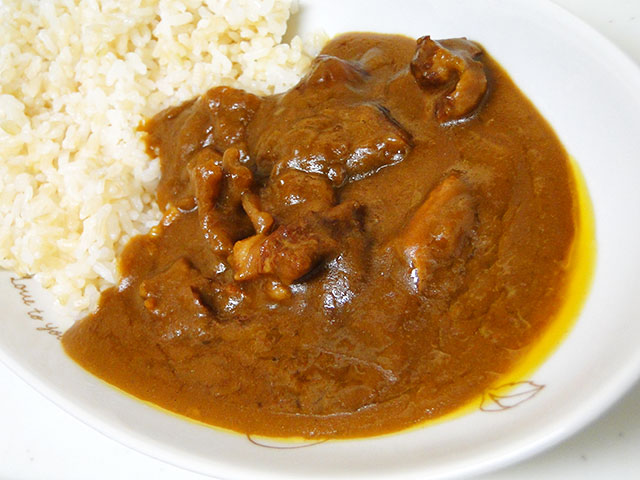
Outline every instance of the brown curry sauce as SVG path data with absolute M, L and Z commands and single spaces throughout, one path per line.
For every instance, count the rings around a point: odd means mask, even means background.
M 68 355 L 94 374 L 141 398 L 200 421 L 246 433 L 274 436 L 355 437 L 399 430 L 458 409 L 508 372 L 539 338 L 562 304 L 569 254 L 576 231 L 573 179 L 567 156 L 549 126 L 498 65 L 475 44 L 462 39 L 435 42 L 426 36 L 417 42 L 401 36 L 356 33 L 339 36 L 327 45 L 305 78 L 288 93 L 261 98 L 233 88 L 217 87 L 192 101 L 157 114 L 145 127 L 151 152 L 161 157 L 162 173 L 157 199 L 166 216 L 149 234 L 132 239 L 121 256 L 121 283 L 103 294 L 97 311 L 71 328 L 62 339 Z

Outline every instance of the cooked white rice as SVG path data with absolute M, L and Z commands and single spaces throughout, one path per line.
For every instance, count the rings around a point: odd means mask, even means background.
M 130 237 L 146 231 L 160 219 L 160 213 L 154 202 L 154 191 L 159 174 L 159 161 L 147 158 L 137 125 L 165 107 L 187 99 L 221 83 L 264 94 L 284 90 L 295 84 L 323 39 L 319 35 L 305 43 L 297 36 L 288 44 L 281 43 L 292 8 L 292 0 L 0 0 L 0 203 L 0 266 L 21 274 L 34 274 L 62 303 L 79 312 L 95 307 L 100 291 L 117 281 L 116 256 Z

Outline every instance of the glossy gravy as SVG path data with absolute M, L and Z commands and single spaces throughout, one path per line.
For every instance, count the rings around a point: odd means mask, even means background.
M 67 353 L 88 370 L 134 395 L 200 421 L 246 433 L 274 436 L 347 437 L 374 435 L 402 429 L 460 408 L 502 377 L 535 344 L 560 307 L 569 275 L 567 263 L 577 227 L 575 187 L 566 153 L 549 126 L 498 65 L 474 43 L 461 39 L 439 41 L 354 32 L 333 39 L 314 62 L 308 75 L 290 92 L 263 98 L 227 87 L 216 87 L 199 98 L 160 113 L 145 125 L 150 150 L 161 157 L 162 175 L 157 197 L 166 217 L 149 234 L 132 239 L 121 256 L 122 282 L 103 294 L 97 311 L 71 328 L 62 339 Z

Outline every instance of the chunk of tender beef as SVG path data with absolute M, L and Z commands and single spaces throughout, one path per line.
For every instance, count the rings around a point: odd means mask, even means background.
M 259 200 L 250 190 L 253 183 L 253 174 L 248 168 L 240 163 L 240 152 L 236 147 L 229 147 L 222 156 L 207 147 L 195 154 L 189 163 L 190 183 L 198 210 L 198 215 L 203 235 L 214 252 L 228 254 L 231 250 L 234 241 L 245 236 L 251 232 L 251 222 L 257 230 L 262 229 L 266 231 L 271 227 L 273 220 L 269 214 L 260 210 Z
M 319 109 L 290 109 L 275 115 L 262 132 L 256 144 L 254 153 L 259 170 L 264 174 L 277 176 L 289 169 L 326 176 L 335 187 L 372 174 L 381 168 L 400 162 L 411 150 L 411 137 L 390 115 L 386 109 L 374 103 L 338 104 Z
M 338 243 L 325 232 L 317 231 L 305 225 L 284 225 L 277 228 L 265 241 L 261 247 L 261 273 L 272 274 L 286 284 L 290 284 L 310 271 L 320 260 L 338 247 Z
M 320 55 L 314 59 L 310 70 L 306 77 L 300 83 L 298 88 L 305 88 L 311 86 L 319 86 L 348 88 L 351 86 L 355 86 L 364 81 L 368 75 L 366 71 L 358 64 L 330 55 Z
M 270 235 L 258 234 L 236 242 L 229 260 L 234 272 L 234 280 L 243 281 L 252 279 L 262 275 L 272 275 L 285 284 L 290 284 L 311 271 L 320 261 L 339 247 L 340 231 L 360 228 L 360 222 L 356 215 L 359 205 L 355 203 L 343 203 L 323 213 L 314 213 L 294 224 L 278 226 Z
M 230 147 L 236 147 L 244 161 L 247 149 L 245 138 L 247 127 L 262 102 L 261 98 L 241 90 L 225 87 L 216 87 L 194 100 L 175 108 L 168 109 L 155 117 L 147 124 L 149 150 L 161 157 L 162 176 L 158 189 L 158 199 L 160 207 L 164 209 L 170 204 L 176 205 L 190 188 L 188 175 L 186 167 L 194 155 L 208 147 L 221 154 Z
M 459 120 L 471 114 L 480 103 L 485 94 L 487 87 L 487 80 L 482 63 L 474 59 L 483 51 L 475 44 L 465 39 L 452 39 L 437 41 L 433 40 L 428 36 L 418 39 L 416 52 L 411 64 L 411 70 L 416 80 L 421 87 L 428 89 L 434 89 L 443 88 L 445 93 L 437 100 L 435 107 L 436 118 L 441 122 Z
M 335 204 L 336 194 L 330 182 L 325 176 L 318 174 L 310 174 L 297 170 L 287 169 L 279 175 L 271 177 L 266 187 L 261 193 L 265 205 L 272 214 L 282 223 L 288 223 L 295 219 L 313 212 L 319 212 L 327 210 Z
M 176 261 L 165 271 L 145 280 L 140 284 L 139 293 L 144 300 L 144 307 L 158 318 L 156 326 L 161 337 L 167 341 L 177 337 L 193 338 L 208 337 L 209 324 L 213 319 L 212 312 L 203 300 L 202 291 L 208 289 L 210 282 L 195 268 L 186 259 L 182 258 Z
M 212 145 L 221 153 L 231 147 L 237 147 L 243 157 L 246 153 L 245 138 L 247 126 L 260 106 L 262 99 L 245 91 L 227 87 L 218 87 L 208 90 L 198 101 L 205 105 L 211 119 L 211 128 L 206 130 L 206 136 L 203 142 L 203 146 Z
M 203 154 L 203 150 L 190 165 L 189 170 L 192 184 L 195 191 L 195 197 L 198 209 L 198 215 L 202 231 L 211 248 L 216 252 L 229 252 L 232 246 L 232 241 L 222 221 L 223 219 L 220 213 L 215 207 L 222 188 L 223 170 L 216 162 L 216 158 Z
M 458 173 L 452 173 L 430 192 L 427 198 L 414 214 L 395 244 L 396 251 L 407 264 L 413 289 L 423 291 L 436 271 L 451 266 L 452 262 L 460 255 L 471 237 L 476 220 L 476 200 L 469 187 Z
M 337 247 L 336 243 L 329 238 L 302 225 L 279 226 L 269 237 L 259 234 L 237 242 L 234 247 L 230 262 L 235 271 L 234 279 L 240 281 L 249 280 L 265 274 L 272 274 L 285 284 L 290 284 L 307 273 L 327 254 Z

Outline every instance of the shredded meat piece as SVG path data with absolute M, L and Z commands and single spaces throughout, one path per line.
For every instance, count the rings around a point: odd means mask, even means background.
M 396 250 L 408 265 L 413 288 L 417 291 L 423 291 L 436 270 L 449 266 L 452 260 L 460 255 L 465 244 L 470 237 L 476 220 L 476 200 L 464 180 L 455 172 L 448 176 L 430 192 L 427 198 L 414 214 L 395 244 Z
M 268 231 L 273 223 L 273 219 L 269 213 L 262 211 L 259 198 L 250 191 L 253 184 L 253 174 L 248 168 L 240 163 L 240 151 L 234 147 L 229 147 L 222 156 L 210 148 L 204 149 L 194 155 L 188 166 L 192 193 L 195 198 L 195 205 L 182 199 L 179 205 L 188 210 L 197 205 L 199 218 L 202 231 L 214 252 L 221 254 L 227 254 L 231 252 L 234 240 L 246 236 L 245 231 L 241 206 L 255 230 L 264 233 Z
M 260 199 L 257 195 L 250 192 L 245 192 L 242 196 L 242 205 L 245 212 L 249 217 L 256 232 L 260 234 L 268 233 L 272 226 L 274 221 L 271 214 L 262 210 Z
M 416 52 L 410 66 L 413 75 L 420 86 L 429 89 L 444 87 L 446 92 L 436 103 L 435 110 L 436 118 L 442 123 L 460 119 L 470 115 L 480 103 L 487 89 L 487 81 L 483 66 L 481 62 L 474 60 L 482 51 L 477 45 L 465 39 L 453 39 L 438 41 L 433 40 L 428 36 L 418 39 Z
M 295 226 L 279 226 L 265 241 L 261 247 L 261 273 L 273 274 L 285 284 L 290 284 L 307 273 L 326 255 L 338 247 L 338 243 L 322 232 L 316 232 L 304 225 Z
M 301 225 L 293 226 L 280 226 L 269 236 L 258 234 L 238 242 L 234 246 L 230 262 L 235 272 L 234 279 L 239 281 L 252 279 L 262 274 L 273 274 L 285 284 L 290 284 L 307 273 L 319 262 L 321 258 L 338 245 L 329 238 Z
M 323 213 L 315 213 L 295 224 L 278 226 L 269 236 L 260 233 L 237 242 L 234 246 L 229 262 L 234 270 L 234 279 L 238 281 L 250 280 L 260 275 L 273 275 L 284 284 L 290 284 L 311 271 L 324 257 L 336 250 L 339 244 L 336 239 L 338 232 L 358 222 L 354 215 L 360 206 L 353 202 L 339 205 Z
M 200 97 L 177 107 L 170 108 L 160 113 L 144 127 L 148 134 L 148 149 L 154 156 L 162 151 L 172 156 L 174 162 L 161 162 L 162 176 L 159 186 L 158 202 L 162 210 L 169 204 L 177 205 L 190 192 L 189 179 L 186 168 L 196 154 L 203 149 L 213 150 L 221 154 L 230 147 L 237 148 L 243 160 L 247 159 L 246 130 L 262 102 L 261 98 L 241 90 L 225 87 L 217 87 L 210 90 Z
M 229 258 L 229 262 L 234 271 L 234 279 L 238 281 L 243 281 L 255 278 L 262 273 L 261 258 L 260 250 L 266 238 L 266 235 L 260 233 L 238 241 L 234 244 L 232 253 Z
M 253 174 L 249 168 L 241 164 L 241 151 L 234 147 L 231 147 L 224 151 L 222 158 L 222 167 L 225 173 L 226 187 L 226 194 L 225 198 L 226 202 L 230 208 L 235 208 L 240 204 L 243 194 L 249 191 L 253 183 Z
M 222 168 L 218 165 L 213 157 L 206 155 L 198 155 L 198 161 L 191 164 L 190 173 L 195 192 L 195 197 L 198 208 L 198 215 L 202 231 L 211 248 L 216 252 L 229 252 L 232 246 L 232 242 L 221 221 L 222 219 L 220 212 L 216 208 L 216 203 L 221 192 L 223 176 Z

